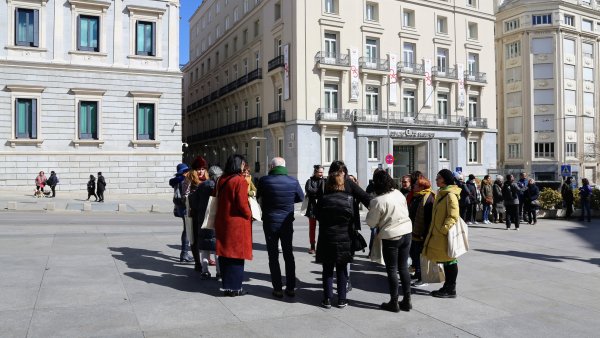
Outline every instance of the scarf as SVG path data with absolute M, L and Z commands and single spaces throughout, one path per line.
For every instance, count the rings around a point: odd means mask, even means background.
M 276 166 L 269 171 L 269 175 L 288 175 L 288 171 L 286 167 L 280 166 Z
M 426 205 L 425 204 L 427 200 L 427 196 L 432 192 L 431 188 L 426 188 L 428 189 L 424 189 L 418 192 L 413 192 L 413 194 L 416 198 L 418 196 L 423 197 L 422 201 L 422 205 Z

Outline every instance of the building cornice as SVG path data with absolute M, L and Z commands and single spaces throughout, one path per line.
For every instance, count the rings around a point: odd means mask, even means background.
M 71 5 L 71 9 L 80 8 L 89 8 L 97 10 L 101 10 L 102 12 L 106 12 L 109 7 L 111 6 L 111 2 L 96 0 L 68 0 Z
M 162 93 L 160 92 L 138 91 L 130 91 L 129 93 L 132 97 L 151 98 L 160 98 L 162 95 Z
M 127 5 L 126 7 L 128 11 L 130 16 L 135 15 L 156 16 L 159 20 L 166 11 L 166 8 L 157 8 L 141 6 L 131 5 Z
M 37 93 L 42 93 L 45 89 L 46 87 L 27 85 L 6 85 L 6 90 L 13 92 L 18 92 Z
M 173 77 L 181 78 L 182 75 L 181 71 L 145 70 L 143 69 L 130 68 L 115 66 L 106 66 L 84 65 L 67 64 L 61 63 L 33 62 L 10 60 L 8 61 L 4 60 L 0 60 L 0 66 L 6 66 L 20 68 L 49 69 L 52 70 L 81 71 L 85 72 L 88 71 L 93 71 L 111 73 L 135 75 L 146 75 Z
M 97 89 L 79 88 L 73 88 L 70 90 L 73 94 L 78 95 L 97 96 L 103 96 L 106 92 L 106 90 Z

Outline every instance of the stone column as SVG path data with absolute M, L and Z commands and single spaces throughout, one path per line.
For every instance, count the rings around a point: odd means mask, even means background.
M 169 13 L 168 18 L 169 22 L 168 33 L 168 71 L 179 71 L 179 5 L 179 1 L 170 1 L 168 5 L 168 9 Z
M 54 26 L 53 51 L 53 62 L 60 63 L 64 62 L 63 58 L 64 54 L 64 48 L 63 44 L 64 34 L 64 9 L 62 1 L 54 1 Z
M 122 0 L 114 0 L 114 9 L 113 38 L 113 64 L 118 65 L 123 64 L 121 58 L 123 57 L 121 49 L 124 40 L 123 39 L 128 37 L 123 37 L 122 12 Z M 129 27 L 129 32 L 131 32 L 132 27 Z

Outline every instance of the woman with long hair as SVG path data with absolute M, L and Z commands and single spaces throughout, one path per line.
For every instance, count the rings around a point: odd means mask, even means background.
M 394 312 L 409 311 L 412 307 L 411 302 L 410 279 L 408 268 L 408 262 L 411 239 L 412 225 L 406 200 L 404 194 L 395 188 L 393 178 L 383 170 L 376 170 L 373 175 L 373 180 L 376 196 L 371 202 L 366 221 L 371 228 L 378 228 L 378 233 L 373 245 L 371 256 L 372 261 L 385 264 L 388 278 L 390 302 L 381 304 L 382 309 Z M 403 300 L 398 304 L 398 269 L 402 284 Z
M 316 208 L 317 204 L 317 195 L 319 191 L 322 191 L 324 182 L 323 176 L 324 170 L 323 166 L 317 164 L 313 166 L 313 175 L 306 181 L 305 188 L 306 197 L 308 198 L 308 204 L 305 215 L 309 220 L 309 236 L 310 248 L 308 252 L 310 254 L 315 254 L 315 243 L 316 245 L 315 237 L 317 222 Z
M 420 255 L 422 251 L 425 238 L 428 233 L 431 221 L 432 215 L 433 204 L 435 196 L 431 188 L 431 182 L 421 175 L 413 186 L 412 195 L 412 199 L 409 205 L 409 216 L 412 222 L 412 240 L 410 248 L 410 255 L 413 266 L 415 269 L 415 279 L 414 286 L 423 286 L 424 284 L 421 279 Z

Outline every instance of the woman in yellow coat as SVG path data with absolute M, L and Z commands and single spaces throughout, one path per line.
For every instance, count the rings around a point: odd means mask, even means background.
M 454 184 L 454 177 L 451 171 L 447 169 L 443 169 L 437 174 L 436 181 L 437 186 L 440 188 L 435 198 L 432 214 L 432 222 L 424 246 L 422 254 L 431 260 L 443 264 L 446 280 L 442 288 L 431 293 L 432 297 L 445 298 L 456 298 L 456 281 L 458 273 L 458 267 L 456 257 L 448 257 L 448 233 L 450 228 L 456 224 L 460 216 L 459 209 L 459 202 L 461 189 Z

